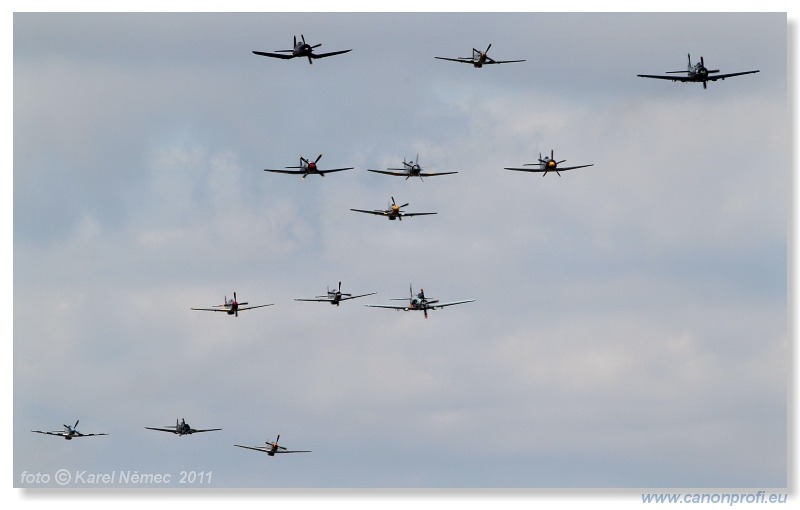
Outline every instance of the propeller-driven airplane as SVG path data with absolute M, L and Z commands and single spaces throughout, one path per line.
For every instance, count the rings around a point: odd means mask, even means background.
M 668 71 L 667 74 L 673 74 L 686 73 L 686 76 L 645 75 L 641 74 L 637 75 L 639 77 L 659 79 L 686 82 L 703 82 L 703 89 L 707 89 L 707 82 L 710 81 L 722 80 L 731 77 L 761 72 L 758 70 L 725 74 L 715 74 L 720 72 L 718 69 L 714 70 L 710 70 L 705 67 L 704 60 L 702 56 L 699 62 L 692 66 L 690 54 L 687 54 L 688 60 L 687 70 L 681 71 Z
M 388 175 L 405 177 L 407 181 L 408 178 L 417 176 L 423 181 L 422 177 L 445 175 L 459 173 L 455 171 L 451 172 L 437 172 L 439 173 L 423 172 L 419 162 L 419 155 L 417 154 L 415 161 L 409 161 L 403 160 L 403 168 L 389 168 L 386 170 L 382 170 L 368 169 L 368 171 Z
M 313 64 L 313 59 L 324 58 L 345 53 L 352 51 L 351 49 L 318 54 L 313 53 L 314 48 L 321 46 L 321 44 L 311 45 L 307 44 L 302 33 L 300 43 L 294 35 L 293 44 L 293 49 L 283 50 L 277 50 L 273 53 L 257 51 L 253 51 L 254 54 L 262 56 L 284 59 L 291 59 L 297 57 L 308 57 L 309 64 Z
M 289 450 L 284 447 L 279 445 L 278 442 L 281 434 L 279 434 L 274 442 L 266 441 L 265 443 L 269 446 L 246 446 L 235 444 L 234 446 L 257 451 L 265 453 L 270 456 L 274 456 L 275 454 L 296 453 L 309 453 L 312 451 L 307 451 Z
M 526 60 L 514 60 L 500 61 L 490 58 L 487 54 L 492 45 L 491 43 L 484 52 L 473 48 L 473 52 L 472 57 L 451 58 L 443 57 L 433 57 L 438 59 L 471 64 L 476 68 L 480 68 L 484 65 L 510 63 L 523 62 Z
M 341 293 L 341 282 L 339 282 L 338 289 L 331 290 L 329 287 L 327 290 L 327 295 L 321 296 L 317 296 L 314 298 L 304 299 L 300 298 L 296 298 L 295 301 L 327 302 L 338 307 L 341 301 L 349 300 L 371 295 L 376 294 L 375 292 L 359 295 L 354 295 L 347 293 Z
M 202 311 L 225 312 L 229 315 L 235 315 L 237 318 L 239 311 L 243 311 L 258 308 L 269 306 L 271 306 L 275 303 L 252 306 L 242 306 L 244 305 L 248 305 L 248 302 L 243 302 L 241 303 L 237 301 L 236 292 L 233 293 L 233 297 L 230 301 L 225 295 L 224 304 L 220 305 L 215 305 L 211 308 L 191 308 L 191 310 Z
M 474 299 L 466 300 L 444 303 L 440 303 L 438 299 L 428 299 L 424 294 L 424 289 L 420 289 L 420 292 L 414 295 L 411 285 L 409 289 L 410 294 L 409 298 L 393 298 L 393 300 L 408 300 L 408 305 L 382 305 L 368 304 L 364 306 L 393 309 L 399 311 L 422 310 L 426 319 L 428 318 L 428 310 L 432 310 L 465 303 L 474 302 Z
M 582 165 L 569 167 L 559 167 L 558 165 L 566 161 L 566 160 L 557 161 L 554 159 L 553 150 L 551 150 L 551 155 L 542 158 L 541 153 L 539 155 L 538 163 L 524 164 L 524 166 L 539 166 L 536 168 L 515 168 L 505 167 L 506 170 L 522 171 L 527 172 L 542 172 L 544 177 L 549 171 L 555 171 L 560 176 L 561 176 L 559 172 L 569 170 L 593 166 L 593 164 Z
M 320 170 L 317 166 L 318 161 L 322 158 L 322 153 L 312 162 L 300 155 L 300 166 L 289 166 L 284 168 L 292 170 L 265 169 L 264 171 L 279 173 L 300 175 L 303 180 L 308 174 L 317 174 L 323 177 L 328 173 L 336 172 L 353 169 L 354 167 L 341 168 L 325 170 Z
M 406 213 L 402 211 L 402 208 L 408 206 L 409 203 L 398 205 L 396 203 L 394 197 L 391 197 L 392 204 L 385 210 L 373 210 L 349 209 L 352 211 L 388 217 L 389 220 L 395 220 L 397 219 L 401 221 L 403 217 L 409 217 L 423 215 L 432 215 L 437 214 L 436 212 L 416 213 Z
M 145 427 L 146 429 L 167 432 L 175 434 L 179 436 L 190 435 L 196 433 L 214 431 L 222 430 L 221 428 L 205 429 L 193 429 L 183 419 L 177 420 L 176 418 L 176 426 L 165 426 L 165 428 Z
M 106 433 L 95 433 L 85 434 L 80 432 L 76 429 L 79 422 L 77 419 L 76 424 L 72 426 L 65 424 L 63 425 L 64 429 L 59 431 L 47 431 L 33 430 L 32 432 L 43 434 L 59 436 L 67 440 L 70 440 L 77 437 L 83 437 L 96 436 L 109 435 Z

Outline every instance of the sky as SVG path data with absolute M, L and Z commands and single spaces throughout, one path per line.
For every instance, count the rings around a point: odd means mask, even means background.
M 490 489 L 783 488 L 788 486 L 790 346 L 788 287 L 791 140 L 787 92 L 787 19 L 784 13 L 101 13 L 17 13 L 13 15 L 13 487 L 55 487 L 56 472 L 170 474 L 173 488 L 202 488 L 203 484 L 176 484 L 182 472 L 207 474 L 213 488 Z M 637 78 L 686 68 L 687 54 L 724 73 L 759 69 L 760 73 L 702 85 Z M 443 301 L 477 300 L 423 315 L 364 307 L 407 296 L 409 285 Z M 263 58 L 250 52 L 287 49 L 300 33 L 321 51 L 354 51 L 314 62 Z M 547 176 L 505 171 L 552 152 L 559 161 L 592 167 Z M 353 166 L 355 170 L 306 178 L 262 172 L 321 155 L 321 168 Z M 417 156 L 425 169 L 459 174 L 407 181 L 365 171 L 396 166 Z M 252 304 L 276 303 L 235 317 L 189 310 L 218 304 L 234 293 Z M 439 213 L 395 222 L 348 210 L 384 208 L 392 196 L 408 210 Z M 465 56 L 492 43 L 491 57 L 527 62 L 479 68 L 432 58 Z M 293 301 L 318 295 L 341 281 L 343 292 L 378 294 L 336 306 Z M 108 436 L 69 441 L 33 433 L 78 421 L 81 432 L 108 432 Z M 281 434 L 281 445 L 313 453 L 270 457 L 232 445 L 261 445 Z M 182 437 L 147 430 L 176 420 L 221 431 Z M 51 482 L 31 481 L 30 474 L 50 475 Z

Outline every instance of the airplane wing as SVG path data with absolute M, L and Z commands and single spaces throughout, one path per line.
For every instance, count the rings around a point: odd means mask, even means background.
M 107 433 L 84 433 L 76 432 L 76 434 L 72 436 L 73 438 L 78 437 L 101 436 L 104 435 L 110 435 Z
M 289 54 L 283 53 L 275 53 L 255 51 L 251 52 L 257 55 L 270 57 L 284 59 L 289 59 L 294 58 L 294 55 L 290 53 Z
M 235 444 L 234 446 L 257 451 L 265 453 L 269 451 L 269 448 L 261 447 L 256 447 L 246 446 Z
M 280 449 L 274 453 L 278 453 L 283 454 L 288 453 L 309 453 L 312 451 L 298 451 L 284 450 L 280 450 Z
M 374 210 L 370 211 L 370 210 L 350 209 L 352 211 L 370 214 L 379 215 L 387 215 L 386 211 L 378 210 Z
M 348 300 L 358 298 L 376 294 L 376 292 L 372 292 L 367 294 L 351 296 L 345 296 L 341 297 L 340 301 Z
M 730 77 L 757 73 L 761 71 L 757 70 L 754 71 L 740 72 L 721 75 L 708 76 L 707 81 L 715 81 L 720 79 L 724 79 Z
M 437 214 L 436 212 L 432 212 L 430 213 L 402 213 L 401 216 L 403 217 L 407 217 L 423 215 L 433 215 Z
M 321 302 L 330 302 L 333 300 L 332 299 L 325 297 L 323 298 L 296 298 L 293 300 L 298 301 Z
M 350 167 L 346 168 L 342 168 L 325 170 L 318 170 L 318 173 L 323 174 L 342 171 L 347 170 L 353 169 L 355 167 Z
M 453 58 L 439 57 L 435 57 L 433 58 L 444 60 L 458 62 L 463 63 L 474 64 L 474 60 L 471 58 Z
M 582 165 L 569 167 L 565 167 L 561 168 L 558 167 L 554 170 L 558 171 L 562 171 L 576 169 L 588 167 L 593 166 L 593 164 L 588 164 L 586 165 Z
M 229 310 L 230 309 L 220 308 L 190 308 L 191 310 L 200 311 L 204 311 L 223 312 L 228 312 Z
M 408 305 L 403 306 L 393 305 L 381 305 L 369 304 L 365 304 L 365 306 L 370 307 L 384 308 L 388 309 L 401 310 L 409 310 L 411 309 Z
M 515 63 L 518 62 L 524 62 L 527 60 L 518 60 L 500 61 L 492 59 L 491 58 L 487 56 L 487 61 L 483 65 L 492 64 Z
M 161 428 L 145 427 L 146 429 L 158 431 L 162 431 L 171 433 L 176 434 L 177 432 L 175 428 Z
M 311 53 L 310 58 L 316 59 L 320 58 L 324 58 L 345 53 L 352 51 L 352 49 L 347 49 L 349 50 L 343 50 L 326 53 L 318 54 Z
M 288 170 L 268 169 L 264 169 L 264 171 L 287 174 L 303 174 L 307 172 L 304 170 Z
M 216 428 L 212 429 L 190 429 L 190 433 L 196 433 L 212 431 L 216 431 L 223 430 L 220 428 Z
M 67 434 L 61 431 L 54 431 L 52 432 L 46 431 L 32 430 L 31 432 L 39 433 L 43 434 L 52 435 L 63 437 Z
M 529 172 L 549 172 L 557 172 L 575 169 L 593 166 L 593 164 L 586 165 L 582 165 L 569 167 L 557 167 L 554 169 L 548 169 L 539 167 L 533 168 L 514 168 L 506 167 L 503 169 L 509 170 Z
M 368 171 L 383 174 L 395 176 L 404 176 L 404 177 L 409 175 L 407 172 L 401 171 L 402 173 L 399 172 L 382 170 L 367 169 Z
M 241 311 L 270 306 L 274 305 L 274 302 L 273 304 L 257 305 L 256 306 L 238 307 L 238 311 Z
M 466 303 L 473 302 L 476 300 L 472 299 L 470 300 L 466 300 L 453 302 L 443 303 L 439 304 L 439 303 L 433 305 L 431 308 L 444 308 L 444 307 L 456 305 Z
M 423 173 L 417 174 L 420 176 L 426 177 L 444 175 L 459 173 L 456 171 L 452 171 L 454 172 L 449 172 L 429 173 Z
M 636 76 L 641 77 L 659 79 L 685 82 L 692 81 L 696 81 L 691 78 L 687 76 L 673 76 L 651 75 L 640 75 L 642 74 Z

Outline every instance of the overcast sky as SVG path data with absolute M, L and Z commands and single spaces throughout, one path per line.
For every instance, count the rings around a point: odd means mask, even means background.
M 785 14 L 266 14 L 16 14 L 13 19 L 13 322 L 13 485 L 22 487 L 22 473 L 134 471 L 145 473 L 213 472 L 212 487 L 365 488 L 534 488 L 787 487 L 789 354 L 787 264 L 791 145 L 787 99 L 787 20 Z M 636 77 L 685 69 L 688 56 L 724 73 L 757 69 L 761 72 L 701 86 Z M 477 300 L 423 315 L 364 307 L 407 296 L 410 284 L 443 301 Z M 269 59 L 250 52 L 288 49 L 300 33 L 321 52 L 353 48 L 351 53 L 315 61 Z M 560 160 L 592 167 L 547 176 L 507 171 L 551 152 Z M 321 155 L 320 168 L 354 166 L 352 171 L 306 178 L 262 172 Z M 418 155 L 423 168 L 458 175 L 404 180 L 365 171 L 395 166 Z M 239 300 L 276 305 L 231 316 L 189 310 L 218 304 L 236 290 Z M 392 196 L 408 210 L 439 213 L 395 222 L 348 210 L 384 208 Z M 490 56 L 527 62 L 479 68 L 432 58 L 466 56 L 491 44 Z M 317 295 L 341 281 L 343 292 L 378 294 L 334 306 L 293 301 Z M 110 436 L 67 441 L 34 433 L 79 420 L 82 433 L 109 432 Z M 262 444 L 279 434 L 282 446 L 314 453 L 271 457 L 232 446 Z M 197 427 L 224 430 L 181 438 L 143 428 L 172 424 L 178 417 Z

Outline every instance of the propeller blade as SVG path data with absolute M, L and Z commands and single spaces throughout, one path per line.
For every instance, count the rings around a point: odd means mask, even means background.
M 701 61 L 700 62 L 702 67 L 705 67 L 704 63 L 704 59 L 702 55 L 701 57 Z
M 80 420 L 76 420 L 76 422 L 74 426 L 73 425 L 73 429 L 77 428 L 79 421 Z
M 321 153 L 316 159 L 314 163 L 316 164 L 320 159 L 321 159 L 322 155 Z
M 340 280 L 338 287 L 338 291 L 341 292 L 341 282 Z
M 297 35 L 293 36 L 293 47 L 297 46 L 296 36 Z
M 550 158 L 551 160 L 554 159 L 554 152 L 552 148 L 551 150 L 551 154 Z
M 323 44 L 321 43 L 311 46 L 312 49 L 319 47 Z
M 303 44 L 306 44 L 306 42 L 304 38 L 304 36 L 302 33 L 301 36 Z
M 557 161 L 556 164 L 557 165 L 562 163 L 566 161 L 567 160 L 560 160 L 562 161 Z
M 484 54 L 488 53 L 489 49 L 490 49 L 492 45 L 491 42 L 485 51 Z
M 392 201 L 392 205 L 395 205 L 396 204 L 395 201 L 394 197 L 392 195 L 391 199 Z
M 398 207 L 401 209 L 408 206 L 409 204 L 410 203 L 405 203 L 407 204 L 404 204 Z

